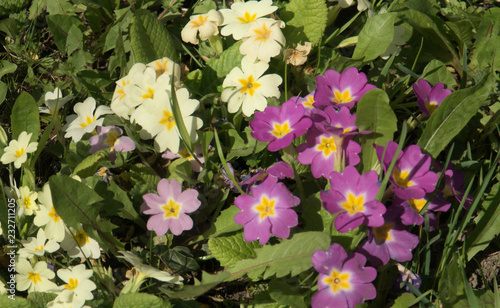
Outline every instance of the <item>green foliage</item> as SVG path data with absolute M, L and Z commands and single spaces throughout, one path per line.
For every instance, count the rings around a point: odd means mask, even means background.
M 430 61 L 424 69 L 422 73 L 421 77 L 433 85 L 437 83 L 443 83 L 448 89 L 452 89 L 453 86 L 456 85 L 456 81 L 451 72 L 447 69 L 445 64 L 438 60 L 434 59 L 434 60 Z
M 214 275 L 209 274 L 203 270 L 202 275 L 202 282 L 196 281 L 194 285 L 184 285 L 183 289 L 179 291 L 173 291 L 163 288 L 159 289 L 166 294 L 171 298 L 193 298 L 202 295 L 222 282 L 227 279 L 231 275 L 227 271 L 223 271 L 218 273 Z
M 83 35 L 80 28 L 82 25 L 81 20 L 74 16 L 62 15 L 50 15 L 46 17 L 49 28 L 51 32 L 54 37 L 55 42 L 59 50 L 63 53 L 69 55 L 77 48 L 83 46 L 82 43 Z
M 278 279 L 270 280 L 269 287 L 269 293 L 271 298 L 281 305 L 284 305 L 288 307 L 299 308 L 306 308 L 307 306 L 304 301 L 304 295 L 299 292 L 298 288 L 293 287 L 286 283 Z
M 373 60 L 385 52 L 393 40 L 394 36 L 394 23 L 397 15 L 394 13 L 388 13 L 376 15 L 368 20 L 361 31 L 358 37 L 358 42 L 354 51 L 353 58 L 362 58 L 366 62 Z
M 207 61 L 207 66 L 216 72 L 218 78 L 225 77 L 232 69 L 236 67 L 240 67 L 242 56 L 239 50 L 242 42 L 237 42 L 223 52 L 221 54 L 219 57 L 214 57 Z
M 74 168 L 73 173 L 75 175 L 77 175 L 81 177 L 81 178 L 85 178 L 94 175 L 98 170 L 100 163 L 105 160 L 107 156 L 105 151 L 100 151 L 96 153 L 86 157 Z
M 472 53 L 470 66 L 473 71 L 477 69 L 482 70 L 486 70 L 490 65 L 495 70 L 500 69 L 500 53 L 498 52 L 500 48 L 500 8 L 495 8 L 485 12 L 480 24 L 475 35 L 476 41 Z
M 283 31 L 287 41 L 287 45 L 291 46 L 298 43 L 312 42 L 312 45 L 316 45 L 320 42 L 327 23 L 327 18 L 328 10 L 324 0 L 291 0 L 280 14 L 281 19 L 286 23 L 286 27 Z M 307 11 L 307 15 L 303 13 Z
M 40 129 L 40 124 L 38 107 L 35 101 L 31 95 L 23 91 L 18 97 L 15 102 L 14 106 L 12 110 L 11 118 L 12 138 L 17 139 L 21 133 L 21 132 L 25 131 L 29 134 L 32 133 L 31 142 L 35 142 L 38 140 L 38 136 Z
M 237 262 L 242 260 L 247 259 L 255 258 L 256 255 L 254 249 L 262 246 L 257 242 L 247 242 L 243 237 L 243 233 L 238 233 L 233 235 L 210 238 L 208 242 L 209 249 L 222 266 L 229 267 L 233 265 Z
M 413 294 L 409 293 L 403 293 L 396 299 L 394 303 L 391 307 L 394 308 L 404 308 L 411 307 L 415 302 L 415 297 Z
M 53 300 L 57 297 L 57 295 L 53 293 L 43 292 L 33 292 L 28 294 L 27 299 L 31 301 L 33 303 L 31 307 L 41 308 L 45 308 L 47 305 L 47 303 Z
M 231 160 L 238 157 L 244 157 L 249 155 L 253 153 L 257 153 L 263 150 L 267 145 L 254 139 L 251 135 L 252 130 L 248 125 L 244 130 L 246 136 L 247 142 L 245 142 L 238 132 L 234 129 L 230 129 L 226 132 L 228 133 L 231 146 L 227 155 L 226 160 Z
M 171 304 L 163 300 L 159 297 L 155 296 L 151 294 L 141 293 L 128 293 L 126 294 L 122 294 L 114 300 L 113 308 L 126 308 L 130 307 L 143 308 L 167 308 L 171 307 Z
M 243 226 L 239 225 L 234 222 L 234 215 L 241 211 L 235 206 L 230 206 L 230 207 L 222 211 L 213 225 L 210 229 L 205 232 L 203 236 L 204 238 L 209 237 L 216 237 L 226 233 L 233 232 L 239 230 L 243 228 Z
M 15 299 L 9 298 L 7 294 L 0 294 L 0 307 L 4 308 L 34 308 L 38 307 L 33 304 L 30 300 L 17 296 L 12 297 Z

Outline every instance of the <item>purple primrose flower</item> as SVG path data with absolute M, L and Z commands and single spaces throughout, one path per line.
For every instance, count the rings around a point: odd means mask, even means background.
M 394 200 L 394 204 L 402 208 L 403 212 L 401 216 L 402 223 L 406 225 L 420 225 L 424 223 L 424 216 L 421 215 L 420 212 L 427 202 L 431 195 L 431 193 L 427 193 L 423 198 L 403 200 L 396 197 Z M 432 230 L 437 226 L 437 220 L 434 213 L 438 211 L 445 212 L 449 209 L 451 205 L 450 203 L 436 197 L 432 199 L 427 208 L 425 214 L 430 214 L 429 219 Z
M 314 105 L 315 102 L 314 99 L 315 90 L 304 97 L 295 96 L 290 99 L 291 100 L 303 106 L 305 110 L 305 114 L 309 117 L 315 108 Z
M 430 117 L 434 111 L 448 95 L 452 93 L 452 91 L 448 89 L 444 89 L 444 83 L 437 83 L 433 88 L 425 79 L 420 79 L 412 86 L 414 92 L 417 97 L 417 102 L 420 110 L 425 114 Z
M 190 162 L 192 166 L 192 170 L 195 172 L 201 172 L 203 168 L 202 167 L 194 157 L 190 154 L 186 148 L 182 147 L 180 147 L 178 153 L 176 154 L 172 152 L 168 149 L 163 153 L 161 157 L 165 159 L 169 159 L 172 160 L 178 158 L 185 158 Z M 197 145 L 194 150 L 194 153 L 198 159 L 201 163 L 204 163 L 202 145 Z
M 298 215 L 292 208 L 300 203 L 300 199 L 294 196 L 283 183 L 278 183 L 275 177 L 269 175 L 264 182 L 259 185 L 250 188 L 252 195 L 241 195 L 236 198 L 234 203 L 242 212 L 237 213 L 234 218 L 236 223 L 244 226 L 244 239 L 249 242 L 259 239 L 260 244 L 265 245 L 272 234 L 280 238 L 287 238 L 290 233 L 290 228 L 297 226 L 298 222 Z
M 123 130 L 121 128 L 114 126 L 97 126 L 96 130 L 98 134 L 93 136 L 89 139 L 89 145 L 91 145 L 90 153 L 93 154 L 100 150 L 110 148 L 110 155 L 109 153 L 110 160 L 114 160 L 116 157 L 115 151 L 126 152 L 135 150 L 135 144 L 132 139 L 126 136 L 120 136 L 123 134 Z
M 370 267 L 365 267 L 366 259 L 362 254 L 356 253 L 347 254 L 341 245 L 334 243 L 327 251 L 317 250 L 312 255 L 311 260 L 314 267 L 319 274 L 318 283 L 318 291 L 312 298 L 311 304 L 313 308 L 335 308 L 354 307 L 362 303 L 366 300 L 374 299 L 376 296 L 376 290 L 371 282 L 376 279 L 377 273 L 376 268 Z

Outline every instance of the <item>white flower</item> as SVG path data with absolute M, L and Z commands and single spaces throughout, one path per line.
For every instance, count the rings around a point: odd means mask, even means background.
M 63 95 L 60 89 L 56 87 L 53 92 L 48 91 L 45 95 L 45 101 L 44 103 L 46 107 L 39 107 L 39 111 L 42 113 L 46 113 L 49 114 L 54 115 L 56 111 L 63 107 L 67 102 L 73 98 L 73 95 L 71 94 L 65 97 L 63 97 Z
M 58 243 L 52 240 L 47 240 L 45 233 L 43 229 L 39 229 L 36 237 L 29 237 L 28 240 L 21 240 L 22 245 L 23 243 L 24 248 L 22 248 L 18 251 L 20 258 L 27 258 L 29 259 L 36 255 L 37 256 L 43 256 L 45 252 L 51 253 L 56 251 L 60 247 Z
M 100 249 L 99 245 L 97 241 L 89 237 L 83 229 L 79 230 L 76 230 L 71 227 L 69 231 L 66 228 L 65 238 L 61 243 L 61 247 L 66 250 L 69 256 L 73 258 L 87 258 L 98 259 L 100 256 Z
M 185 26 L 181 32 L 181 37 L 184 42 L 189 42 L 193 44 L 198 44 L 199 42 L 197 35 L 199 32 L 199 36 L 202 41 L 206 41 L 209 37 L 219 34 L 218 27 L 222 22 L 222 14 L 215 10 L 211 10 L 206 14 L 202 14 L 190 16 L 190 22 Z
M 44 230 L 47 238 L 53 240 L 57 242 L 61 242 L 64 238 L 65 234 L 65 230 L 64 223 L 61 217 L 57 214 L 53 205 L 50 187 L 47 182 L 44 186 L 42 191 L 38 193 L 38 200 L 40 203 L 39 209 L 36 213 L 33 223 L 38 227 L 45 226 Z
M 26 186 L 22 186 L 19 190 L 19 197 L 17 200 L 18 208 L 19 206 L 18 212 L 18 216 L 26 215 L 28 216 L 32 215 L 36 212 L 35 211 L 39 210 L 39 205 L 35 202 L 39 193 L 32 191 Z
M 92 300 L 94 297 L 92 291 L 96 289 L 96 284 L 89 279 L 93 274 L 93 270 L 89 269 L 87 270 L 84 263 L 76 266 L 58 270 L 57 273 L 58 277 L 67 283 L 60 287 L 62 288 L 59 297 L 65 301 L 69 298 L 73 298 L 73 295 L 77 297 L 81 298 L 85 300 Z
M 65 294 L 65 298 L 60 295 L 56 297 L 53 301 L 47 303 L 47 308 L 82 308 L 80 307 L 86 308 L 90 308 L 90 306 L 84 305 L 86 300 L 73 294 Z
M 176 63 L 167 57 L 166 57 L 150 62 L 145 66 L 150 67 L 154 69 L 156 73 L 156 78 L 160 78 L 159 77 L 164 74 L 168 74 L 170 76 L 170 80 L 172 80 L 172 74 L 174 74 L 174 84 L 177 88 L 178 84 L 176 83 L 180 83 L 180 79 L 181 75 L 180 65 Z
M 359 12 L 363 11 L 367 9 L 371 9 L 372 5 L 371 5 L 370 1 L 366 0 L 358 0 L 358 3 L 357 8 Z
M 143 73 L 146 68 L 145 64 L 139 63 L 135 63 L 132 67 L 129 73 L 124 77 L 116 82 L 116 87 L 112 99 L 110 107 L 113 112 L 117 115 L 128 120 L 130 115 L 135 109 L 135 108 L 127 106 L 129 104 L 124 104 L 128 97 L 124 90 L 125 86 L 130 84 L 135 75 Z
M 164 282 L 168 282 L 177 284 L 181 284 L 183 278 L 179 276 L 172 276 L 170 273 L 163 271 L 151 266 L 142 264 L 140 258 L 132 252 L 124 251 L 118 251 L 124 256 L 120 256 L 117 258 L 122 258 L 132 264 L 135 270 L 134 276 L 126 283 L 124 289 L 123 287 L 122 293 L 136 292 L 140 286 L 146 278 L 153 278 Z
M 2 294 L 6 294 L 7 292 L 6 287 L 5 289 L 5 285 L 1 280 L 0 283 L 0 295 Z
M 170 80 L 170 74 L 163 74 L 157 78 L 155 69 L 151 67 L 147 67 L 142 73 L 137 72 L 132 78 L 132 82 L 128 85 L 123 88 L 126 94 L 128 99 L 124 103 L 130 108 L 134 108 L 134 109 L 144 103 L 145 101 L 154 99 L 156 94 L 159 92 L 169 91 L 171 87 Z
M 223 91 L 221 97 L 222 101 L 228 102 L 228 112 L 235 113 L 242 107 L 243 114 L 250 117 L 256 110 L 263 111 L 267 105 L 267 101 L 266 97 L 280 97 L 280 92 L 278 87 L 282 82 L 282 78 L 276 74 L 271 74 L 262 76 L 268 67 L 267 63 L 261 61 L 253 63 L 247 56 L 242 59 L 241 68 L 236 67 L 228 74 L 223 83 Z
M 19 291 L 23 291 L 28 290 L 29 293 L 34 292 L 46 292 L 51 291 L 57 288 L 57 285 L 49 280 L 55 277 L 55 273 L 47 267 L 47 263 L 44 261 L 37 262 L 34 267 L 30 263 L 27 259 L 20 258 L 16 264 L 16 269 L 18 273 L 16 276 L 16 289 Z
M 272 0 L 261 0 L 263 1 L 258 1 L 236 2 L 231 5 L 231 9 L 223 9 L 219 11 L 223 16 L 223 23 L 224 27 L 220 30 L 223 36 L 228 36 L 232 34 L 235 40 L 239 40 L 246 36 L 250 27 L 257 19 L 272 14 L 278 7 L 272 5 Z
M 148 139 L 155 138 L 155 149 L 159 152 L 163 152 L 168 148 L 174 153 L 179 152 L 180 136 L 170 103 L 170 96 L 168 92 L 164 91 L 155 92 L 154 98 L 146 101 L 140 106 L 136 110 L 132 115 L 131 121 L 135 121 L 143 127 L 140 134 L 142 139 Z M 193 142 L 196 140 L 197 136 L 196 130 L 200 128 L 203 124 L 203 120 L 190 115 L 199 107 L 199 101 L 189 98 L 189 92 L 184 88 L 180 88 L 176 93 L 178 103 L 185 126 Z
M 247 37 L 245 37 L 240 47 L 240 53 L 248 56 L 253 59 L 257 58 L 262 61 L 269 62 L 271 57 L 274 57 L 280 54 L 282 46 L 285 46 L 285 38 L 279 27 L 284 27 L 284 23 L 273 19 L 265 18 L 257 20 L 250 26 Z
M 17 140 L 11 140 L 8 146 L 4 148 L 4 154 L 1 156 L 0 161 L 4 164 L 12 163 L 13 161 L 16 169 L 21 167 L 21 166 L 27 159 L 27 154 L 30 153 L 35 152 L 37 148 L 38 142 L 30 142 L 30 139 L 33 133 L 27 134 L 26 130 L 19 134 L 19 135 Z
M 90 97 L 86 99 L 83 103 L 78 103 L 74 106 L 75 116 L 74 114 L 67 117 L 67 124 L 63 128 L 64 131 L 66 131 L 65 138 L 72 138 L 74 142 L 80 141 L 83 135 L 91 132 L 98 126 L 102 126 L 104 119 L 99 117 L 105 114 L 113 113 L 109 107 L 102 105 L 96 108 L 96 103 L 95 99 Z
M 338 2 L 340 7 L 342 8 L 346 8 L 352 6 L 354 4 L 354 0 L 339 0 Z

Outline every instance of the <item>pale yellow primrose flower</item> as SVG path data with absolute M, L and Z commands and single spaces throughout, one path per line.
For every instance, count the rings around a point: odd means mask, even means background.
M 277 10 L 278 6 L 273 6 L 271 0 L 261 0 L 263 1 L 258 1 L 236 2 L 231 5 L 231 9 L 223 9 L 219 11 L 223 16 L 223 21 L 222 25 L 224 26 L 221 30 L 221 34 L 224 36 L 232 35 L 235 40 L 241 40 L 243 37 L 248 36 L 250 26 L 258 19 L 271 14 Z
M 143 73 L 147 66 L 141 63 L 135 63 L 132 67 L 128 74 L 124 77 L 116 82 L 116 87 L 112 99 L 110 107 L 113 112 L 120 117 L 125 119 L 129 119 L 130 114 L 136 109 L 132 107 L 125 103 L 128 97 L 124 90 L 126 86 L 130 84 L 136 75 Z
M 159 92 L 163 92 L 171 89 L 170 76 L 169 74 L 163 74 L 157 78 L 155 69 L 151 67 L 147 67 L 142 73 L 137 72 L 136 75 L 132 76 L 132 81 L 129 85 L 125 86 L 124 90 L 128 98 L 124 103 L 130 108 L 135 108 L 143 104 L 145 101 L 154 99 L 156 94 Z
M 239 50 L 242 55 L 246 55 L 253 59 L 257 58 L 258 59 L 265 62 L 269 62 L 271 57 L 274 57 L 280 54 L 282 47 L 286 43 L 285 38 L 280 28 L 284 28 L 284 24 L 283 22 L 268 18 L 262 18 L 257 20 L 250 26 L 247 37 L 244 38 Z
M 101 253 L 99 245 L 97 241 L 89 237 L 83 229 L 79 230 L 75 230 L 74 228 L 70 227 L 71 232 L 66 228 L 65 238 L 61 243 L 61 247 L 66 251 L 70 257 L 75 258 L 87 258 L 98 259 Z M 72 234 L 70 233 L 74 233 L 74 239 Z
M 42 113 L 52 114 L 51 115 L 55 114 L 55 111 L 58 110 L 64 106 L 67 102 L 73 98 L 73 95 L 71 94 L 65 97 L 63 97 L 63 95 L 60 89 L 56 87 L 53 92 L 48 91 L 45 95 L 45 107 L 43 106 L 39 107 L 39 111 Z
M 28 290 L 29 293 L 34 292 L 51 292 L 58 287 L 57 285 L 49 280 L 55 278 L 55 273 L 47 267 L 47 263 L 44 261 L 37 262 L 34 267 L 31 264 L 28 260 L 21 258 L 16 262 L 16 269 L 18 273 L 16 276 L 16 289 L 19 291 L 23 291 Z
M 174 86 L 180 86 L 180 80 L 181 74 L 180 65 L 176 63 L 167 57 L 162 58 L 151 62 L 145 65 L 154 69 L 156 73 L 157 80 L 161 75 L 166 74 L 169 76 L 172 82 L 172 74 L 174 74 Z
M 121 293 L 132 293 L 137 291 L 146 278 L 153 278 L 161 281 L 166 282 L 177 284 L 182 284 L 183 278 L 180 276 L 173 276 L 169 273 L 148 265 L 142 264 L 140 258 L 132 252 L 124 251 L 118 251 L 124 256 L 119 256 L 119 258 L 122 258 L 131 264 L 135 268 L 135 273 L 131 279 L 127 281 Z
M 199 43 L 197 35 L 199 32 L 199 36 L 202 41 L 206 41 L 209 37 L 219 34 L 218 28 L 222 23 L 222 14 L 215 10 L 210 10 L 207 14 L 203 14 L 195 15 L 190 16 L 190 22 L 185 26 L 181 32 L 181 37 L 184 42 L 188 42 L 195 45 Z
M 104 119 L 99 117 L 103 115 L 113 113 L 109 107 L 103 105 L 96 107 L 96 102 L 94 98 L 90 97 L 83 102 L 77 103 L 74 107 L 75 114 L 71 115 L 67 117 L 67 123 L 62 129 L 67 132 L 63 137 L 70 138 L 75 142 L 79 142 L 85 133 L 90 133 L 98 126 L 102 126 Z
M 89 269 L 86 269 L 85 264 L 81 264 L 76 266 L 70 267 L 67 269 L 59 269 L 57 272 L 57 276 L 67 283 L 60 287 L 61 292 L 58 297 L 60 301 L 67 302 L 69 298 L 72 302 L 74 299 L 74 297 L 80 298 L 86 300 L 92 300 L 94 297 L 92 291 L 96 289 L 96 285 L 93 281 L 89 279 L 93 274 L 93 270 Z
M 20 240 L 24 247 L 19 249 L 18 253 L 21 258 L 27 258 L 29 259 L 36 255 L 37 256 L 43 256 L 46 252 L 50 253 L 54 252 L 59 249 L 60 245 L 53 240 L 47 240 L 45 233 L 43 229 L 39 229 L 37 233 L 37 237 L 30 237 L 26 240 Z
M 39 210 L 39 205 L 35 202 L 38 196 L 38 193 L 30 190 L 28 186 L 23 186 L 19 188 L 19 198 L 17 199 L 18 209 L 18 215 L 20 218 L 23 214 L 28 216 L 32 215 L 36 212 L 35 211 Z
M 16 169 L 20 168 L 23 163 L 27 161 L 27 154 L 37 151 L 38 142 L 30 142 L 30 140 L 32 133 L 28 134 L 25 130 L 18 135 L 17 140 L 11 140 L 8 146 L 4 148 L 4 154 L 1 156 L 0 161 L 4 164 L 8 164 L 14 162 L 14 166 Z
M 84 305 L 86 300 L 73 294 L 67 294 L 63 297 L 60 295 L 56 297 L 53 301 L 47 303 L 47 308 L 90 308 L 90 306 Z
M 42 191 L 38 192 L 38 201 L 40 202 L 39 209 L 36 213 L 34 220 L 34 224 L 39 227 L 45 226 L 44 230 L 47 238 L 53 240 L 57 242 L 61 242 L 64 238 L 65 234 L 65 230 L 64 223 L 61 217 L 57 214 L 53 205 L 50 187 L 47 182 L 44 186 Z
M 5 289 L 5 285 L 1 280 L 0 282 L 0 294 L 6 294 L 7 292 L 6 287 Z
M 135 110 L 130 119 L 143 127 L 140 133 L 141 138 L 146 139 L 150 139 L 155 138 L 155 149 L 159 152 L 164 152 L 167 148 L 174 153 L 178 153 L 180 141 L 180 134 L 171 109 L 169 92 L 165 91 L 158 91 L 153 98 L 146 101 Z M 185 126 L 193 142 L 197 140 L 197 135 L 196 130 L 202 127 L 203 121 L 199 118 L 190 115 L 199 107 L 199 101 L 189 98 L 189 92 L 184 88 L 180 88 L 176 93 L 178 103 Z
M 241 69 L 237 67 L 233 68 L 226 77 L 223 83 L 224 90 L 221 95 L 221 100 L 228 103 L 228 111 L 235 114 L 241 107 L 244 115 L 248 117 L 252 115 L 256 110 L 263 111 L 267 105 L 267 97 L 273 97 L 280 98 L 280 92 L 278 87 L 282 82 L 282 78 L 276 74 L 271 74 L 262 76 L 268 68 L 268 63 L 260 61 L 256 62 L 252 61 L 247 55 L 241 60 Z

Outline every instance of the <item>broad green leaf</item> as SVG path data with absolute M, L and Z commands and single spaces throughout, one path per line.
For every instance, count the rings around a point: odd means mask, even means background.
M 46 17 L 48 26 L 50 31 L 54 37 L 54 40 L 58 48 L 62 53 L 66 54 L 66 49 L 67 43 L 69 36 L 69 32 L 73 25 L 78 27 L 82 25 L 81 21 L 75 16 L 59 15 L 49 15 Z
M 198 5 L 196 5 L 193 11 L 193 15 L 196 14 L 205 14 L 209 12 L 211 10 L 217 10 L 217 7 L 214 1 L 210 0 L 206 1 L 198 2 Z
M 393 140 L 393 136 L 397 129 L 397 118 L 389 104 L 389 99 L 385 91 L 378 89 L 373 89 L 365 94 L 357 104 L 356 123 L 359 131 L 363 131 L 367 130 L 373 133 L 365 135 L 360 135 L 359 138 L 362 148 L 362 153 L 363 173 L 371 170 L 375 170 L 378 163 L 378 159 L 373 144 L 382 146 L 386 146 L 388 142 Z
M 3 60 L 1 61 L 0 62 L 1 66 L 0 67 L 0 78 L 7 74 L 13 73 L 17 69 L 17 65 L 8 61 L 4 60 Z
M 113 308 L 127 308 L 131 307 L 138 308 L 167 308 L 171 307 L 171 304 L 154 295 L 145 293 L 125 293 L 127 294 L 122 294 L 114 300 Z
M 233 232 L 239 230 L 243 228 L 243 226 L 239 225 L 234 221 L 234 216 L 241 211 L 235 206 L 230 206 L 230 207 L 222 211 L 213 225 L 203 234 L 203 238 L 219 236 L 226 233 Z
M 458 255 L 459 254 L 455 253 L 451 261 L 445 268 L 440 278 L 438 285 L 438 289 L 441 301 L 445 307 L 454 307 L 453 305 L 460 299 L 464 297 L 464 286 L 462 278 L 461 269 L 458 259 Z
M 31 142 L 36 142 L 39 136 L 40 128 L 39 114 L 38 105 L 30 94 L 25 91 L 18 96 L 12 109 L 11 118 L 12 139 L 17 139 L 21 132 L 25 131 L 29 134 L 32 133 Z
M 493 78 L 490 74 L 485 76 L 476 86 L 469 88 L 457 91 L 447 96 L 435 111 L 427 122 L 424 131 L 417 144 L 425 151 L 429 153 L 432 157 L 436 158 L 439 154 L 458 133 L 466 126 L 470 119 L 474 116 L 490 94 L 493 86 Z
M 27 299 L 31 301 L 33 303 L 32 306 L 38 308 L 45 308 L 47 307 L 47 303 L 53 300 L 57 297 L 57 295 L 53 293 L 43 292 L 33 292 L 28 294 Z
M 232 69 L 236 67 L 240 67 L 243 56 L 240 52 L 239 49 L 242 42 L 237 42 L 223 52 L 220 56 L 216 58 L 212 58 L 207 62 L 207 66 L 212 69 L 216 72 L 218 78 L 225 77 Z
M 83 34 L 81 30 L 79 29 L 77 25 L 72 25 L 68 32 L 68 37 L 66 43 L 66 51 L 68 55 L 70 55 L 76 50 L 79 48 L 83 48 Z
M 307 199 L 303 201 L 303 212 L 301 216 L 304 219 L 305 223 L 304 229 L 307 231 L 320 231 L 329 232 L 328 228 L 331 225 L 333 216 L 322 207 L 322 202 L 320 198 L 320 193 L 318 192 L 313 195 L 310 195 Z
M 76 9 L 68 0 L 49 0 L 51 1 L 47 1 L 47 12 L 51 15 L 76 15 L 73 13 L 77 10 Z
M 29 19 L 32 20 L 36 18 L 42 11 L 45 7 L 47 3 L 47 0 L 33 0 L 29 9 Z
M 192 171 L 192 164 L 185 158 L 178 158 L 171 163 L 168 168 L 170 175 L 167 179 L 170 180 L 175 179 L 181 183 L 182 184 L 187 178 L 191 177 Z
M 9 297 L 10 294 L 0 294 L 0 307 L 5 308 L 36 308 L 36 306 L 30 301 L 24 298 L 17 296 L 15 296 Z
M 262 278 L 266 279 L 274 275 L 279 278 L 289 274 L 294 276 L 312 267 L 311 257 L 315 250 L 327 250 L 330 244 L 330 236 L 322 232 L 305 232 L 296 234 L 290 239 L 285 239 L 279 244 L 273 246 L 267 245 L 255 250 L 257 257 L 254 259 L 245 260 L 237 262 L 229 271 L 231 275 L 230 279 L 233 280 L 245 274 L 250 278 L 256 280 L 263 274 Z
M 412 307 L 412 306 L 414 303 L 416 297 L 413 294 L 409 293 L 403 293 L 397 298 L 391 308 L 405 308 Z
M 493 64 L 495 70 L 499 70 L 500 66 L 500 10 L 487 10 L 481 18 L 481 22 L 477 29 L 475 36 L 475 42 L 471 57 L 470 68 L 474 70 L 478 69 L 483 70 L 487 67 Z
M 475 298 L 478 305 L 475 307 L 496 307 L 494 306 L 495 300 L 495 295 L 492 291 L 488 289 L 489 290 L 482 289 L 484 290 L 473 290 L 473 295 Z M 453 306 L 444 306 L 445 308 L 449 307 L 456 308 L 467 308 L 474 307 L 471 303 L 466 297 L 462 296 L 459 301 L 453 304 Z
M 238 233 L 234 235 L 214 238 L 209 239 L 208 244 L 209 248 L 212 253 L 222 266 L 230 267 L 236 263 L 234 262 L 240 261 L 246 259 L 255 258 L 256 255 L 254 249 L 262 246 L 257 242 L 247 242 L 243 237 L 243 233 Z
M 328 9 L 324 0 L 291 0 L 279 14 L 282 19 L 287 25 L 283 31 L 287 41 L 287 45 L 291 46 L 300 42 L 303 44 L 307 41 L 315 45 L 319 44 L 323 35 L 327 22 Z
M 194 258 L 190 250 L 186 247 L 181 246 L 177 246 L 172 249 L 170 249 L 161 256 L 161 260 L 166 264 L 168 268 L 175 272 L 186 272 L 195 271 L 199 269 L 199 265 Z
M 477 253 L 485 249 L 500 232 L 500 224 L 498 224 L 498 219 L 500 219 L 500 207 L 498 206 L 500 203 L 500 183 L 496 183 L 492 188 L 489 194 L 482 204 L 483 208 L 483 211 L 479 213 L 475 221 L 476 222 L 476 226 L 467 238 L 465 245 L 465 250 L 467 253 L 467 260 L 471 260 Z
M 304 295 L 300 292 L 298 288 L 292 286 L 280 280 L 274 279 L 269 284 L 269 293 L 271 298 L 281 305 L 285 305 L 286 307 L 299 308 L 308 308 L 304 301 Z
M 441 83 L 445 84 L 446 88 L 451 89 L 457 83 L 451 72 L 447 69 L 445 64 L 438 60 L 434 59 L 435 60 L 430 61 L 424 69 L 421 78 L 424 79 L 434 86 L 437 83 Z
M 227 155 L 226 160 L 229 161 L 234 158 L 247 156 L 251 154 L 255 151 L 256 154 L 265 148 L 267 143 L 257 142 L 251 135 L 252 130 L 248 125 L 244 130 L 248 142 L 245 142 L 240 136 L 238 132 L 234 129 L 229 129 L 227 133 L 228 133 L 230 139 L 232 144 L 228 154 Z
M 159 290 L 166 294 L 171 298 L 192 298 L 197 297 L 205 293 L 219 284 L 225 280 L 230 276 L 230 273 L 226 271 L 220 272 L 214 275 L 209 274 L 202 270 L 202 279 L 201 283 L 195 280 L 195 285 L 184 285 L 183 289 L 178 291 L 174 291 L 160 287 Z
M 164 57 L 167 57 L 174 61 L 177 61 L 177 54 L 175 50 L 174 43 L 167 29 L 156 17 L 153 13 L 142 9 L 136 11 L 130 25 L 130 42 L 135 61 L 141 63 L 148 63 Z
M 74 169 L 72 174 L 77 175 L 81 177 L 81 178 L 85 178 L 94 175 L 98 170 L 100 163 L 101 162 L 107 159 L 107 153 L 104 151 L 100 151 L 96 153 L 85 157 Z
M 358 36 L 358 42 L 353 54 L 353 58 L 362 58 L 366 62 L 373 60 L 384 53 L 394 39 L 394 24 L 397 14 L 395 13 L 387 13 L 376 15 L 369 19 L 366 23 Z

